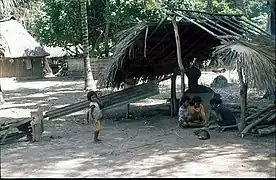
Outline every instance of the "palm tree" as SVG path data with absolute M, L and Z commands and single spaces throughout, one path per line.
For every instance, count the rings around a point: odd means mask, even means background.
M 85 85 L 84 89 L 87 90 L 96 90 L 96 85 L 93 77 L 89 55 L 89 44 L 88 33 L 88 29 L 87 10 L 87 0 L 80 0 L 81 14 L 82 31 L 83 45 L 83 57 L 85 69 Z

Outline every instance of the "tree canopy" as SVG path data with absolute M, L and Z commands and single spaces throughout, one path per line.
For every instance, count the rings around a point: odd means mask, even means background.
M 183 9 L 203 11 L 208 11 L 208 4 L 211 0 L 90 0 L 87 6 L 90 49 L 92 56 L 102 56 L 105 47 L 104 42 L 110 49 L 116 40 L 116 34 L 122 30 L 126 29 L 138 22 L 145 21 L 157 21 L 164 17 L 167 9 Z M 73 47 L 81 44 L 81 22 L 80 5 L 79 0 L 37 0 L 33 1 L 23 0 L 8 0 L 4 1 L 0 1 L 1 9 L 4 7 L 13 6 L 20 10 L 18 14 L 25 14 L 25 26 L 31 34 L 35 36 L 37 40 L 43 44 L 50 46 L 60 46 L 66 48 Z M 232 13 L 243 14 L 248 18 L 256 22 L 265 30 L 268 16 L 269 8 L 267 1 L 253 0 L 212 0 L 213 9 L 213 13 Z M 5 16 L 11 12 L 16 12 L 11 8 L 3 8 L 6 10 L 1 12 L 0 16 Z

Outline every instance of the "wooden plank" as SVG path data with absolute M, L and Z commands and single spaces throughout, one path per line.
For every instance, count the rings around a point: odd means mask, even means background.
M 158 88 L 158 85 L 156 83 L 150 82 L 148 83 L 147 83 L 135 86 L 125 89 L 100 97 L 101 101 L 103 102 L 104 106 L 108 106 L 113 103 L 117 104 L 116 103 L 116 98 L 120 100 L 125 95 L 123 94 L 128 94 L 136 96 L 135 95 L 135 93 L 138 93 L 144 89 L 150 88 L 153 84 L 154 86 L 154 88 Z M 60 112 L 65 111 L 76 108 L 80 108 L 81 106 L 88 107 L 90 102 L 86 100 L 78 103 L 73 103 L 75 104 L 70 105 L 46 112 L 44 116 L 45 117 L 52 116 L 52 114 L 55 114 Z M 126 95 L 128 96 L 130 95 Z M 155 84 L 157 85 L 154 85 Z
M 154 82 L 149 82 L 149 83 L 131 87 L 102 97 L 100 97 L 104 105 L 104 109 L 110 107 L 112 107 L 130 103 L 155 95 L 159 93 L 158 85 L 156 81 L 152 81 Z M 82 102 L 71 105 L 51 111 L 47 112 L 44 117 L 48 117 L 51 119 L 70 114 L 81 110 L 89 107 L 89 101 L 82 101 Z

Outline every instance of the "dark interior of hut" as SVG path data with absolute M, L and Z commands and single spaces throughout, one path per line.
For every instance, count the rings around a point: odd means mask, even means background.
M 171 22 L 167 21 L 158 27 L 158 23 L 148 26 L 148 31 L 146 36 L 146 29 L 138 35 L 132 47 L 127 50 L 128 54 L 126 52 L 124 59 L 123 69 L 118 69 L 115 76 L 116 82 L 123 82 L 125 78 L 129 79 L 144 80 L 153 80 L 174 73 L 180 73 L 179 71 L 177 59 L 177 52 L 175 36 L 173 26 Z M 211 56 L 212 48 L 220 44 L 220 40 L 215 37 L 194 24 L 193 24 L 184 20 L 178 22 L 178 28 L 181 44 L 181 54 L 184 67 L 187 69 L 191 62 L 195 61 L 198 65 L 202 65 L 204 61 L 208 60 Z M 230 30 L 237 31 L 227 24 L 223 24 L 220 22 L 219 24 Z M 209 27 L 210 30 L 218 35 L 225 35 L 219 31 Z M 144 50 L 146 45 L 146 51 Z

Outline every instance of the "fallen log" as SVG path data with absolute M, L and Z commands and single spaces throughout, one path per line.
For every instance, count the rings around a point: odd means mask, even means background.
M 273 114 L 265 120 L 259 124 L 262 125 L 269 125 L 276 124 L 272 122 L 276 119 L 276 112 Z
M 272 125 L 266 128 L 258 129 L 257 128 L 257 132 L 258 134 L 263 136 L 264 135 L 268 135 L 273 133 L 276 132 L 276 126 L 274 125 Z
M 259 125 L 254 128 L 251 129 L 251 133 L 256 133 L 258 129 L 266 128 L 270 126 L 266 124 L 262 124 L 264 125 Z
M 247 121 L 249 121 L 258 117 L 264 113 L 271 110 L 275 110 L 275 105 L 270 105 L 272 106 L 269 106 L 261 111 L 251 115 L 252 116 L 247 117 L 246 120 Z
M 245 129 L 241 132 L 241 136 L 243 137 L 245 136 L 247 132 L 260 123 L 270 117 L 272 117 L 270 116 L 276 112 L 275 108 L 274 110 L 267 114 L 263 117 L 256 120 L 244 128 Z

